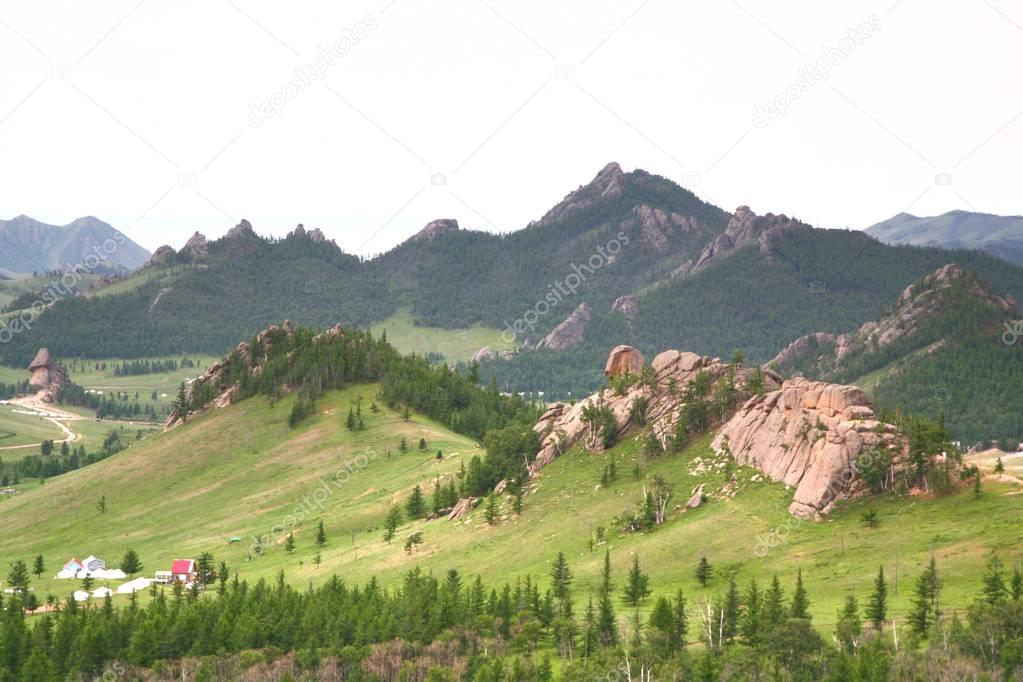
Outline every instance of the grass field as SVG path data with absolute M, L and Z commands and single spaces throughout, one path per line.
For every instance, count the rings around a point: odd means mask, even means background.
M 65 438 L 63 431 L 52 422 L 42 417 L 22 413 L 15 411 L 24 409 L 10 405 L 0 405 L 0 448 L 4 448 L 40 442 L 47 439 L 58 440 Z M 30 449 L 20 450 L 0 450 L 0 456 L 15 457 L 30 453 Z
M 388 341 L 402 353 L 415 352 L 421 354 L 432 352 L 442 354 L 448 362 L 469 361 L 475 353 L 487 345 L 495 352 L 513 349 L 515 345 L 502 339 L 501 330 L 478 325 L 465 329 L 446 329 L 415 326 L 409 309 L 401 309 L 389 318 L 372 326 L 371 331 L 377 336 L 386 331 Z
M 752 481 L 756 471 L 740 469 L 741 486 L 734 498 L 718 496 L 724 475 L 713 465 L 707 437 L 680 454 L 643 461 L 638 437 L 631 437 L 614 449 L 619 479 L 606 489 L 599 486 L 600 474 L 610 455 L 570 452 L 546 468 L 525 497 L 522 515 L 510 514 L 510 499 L 502 499 L 502 519 L 493 527 L 484 522 L 481 508 L 455 523 L 444 519 L 406 523 L 390 545 L 382 541 L 382 522 L 389 504 L 402 502 L 418 483 L 428 498 L 434 478 L 454 475 L 461 462 L 479 452 L 476 444 L 416 415 L 407 423 L 392 411 L 368 412 L 377 387 L 363 386 L 330 393 L 318 403 L 319 413 L 291 431 L 286 425 L 290 396 L 271 406 L 265 398 L 254 398 L 212 413 L 173 431 L 152 436 L 109 459 L 0 502 L 0 565 L 43 554 L 50 575 L 69 557 L 94 553 L 114 565 L 129 546 L 140 553 L 147 574 L 208 550 L 246 578 L 270 578 L 280 569 L 297 586 L 320 582 L 335 572 L 356 584 L 374 577 L 392 587 L 415 565 L 438 574 L 453 566 L 496 583 L 531 574 L 546 584 L 549 565 L 558 550 L 565 550 L 576 578 L 575 593 L 582 600 L 596 584 L 604 549 L 609 548 L 618 586 L 637 552 L 657 595 L 681 588 L 696 602 L 719 593 L 732 573 L 743 586 L 754 576 L 763 584 L 777 573 L 788 591 L 801 568 L 810 594 L 815 623 L 826 628 L 848 591 L 865 597 L 879 564 L 899 584 L 892 597 L 895 615 L 907 612 L 912 581 L 934 551 L 943 580 L 946 609 L 963 608 L 974 598 L 988 554 L 994 549 L 1009 567 L 1023 560 L 1020 538 L 1023 502 L 1017 485 L 988 481 L 979 500 L 969 490 L 945 499 L 873 499 L 852 504 L 821 523 L 797 522 L 785 512 L 792 492 L 779 484 Z M 662 474 L 676 489 L 668 522 L 655 532 L 624 535 L 608 530 L 608 543 L 591 552 L 589 539 L 597 527 L 613 528 L 612 518 L 639 503 L 646 478 Z M 349 433 L 342 425 L 350 405 L 360 398 L 368 429 Z M 35 582 L 37 594 L 65 596 L 78 584 L 44 578 Z M 716 571 L 710 587 L 700 589 L 693 574 L 700 555 L 706 555 Z M 711 497 L 703 507 L 683 513 L 680 509 L 696 484 L 703 482 Z M 415 529 L 423 532 L 424 544 L 411 555 L 403 550 L 403 540 Z M 879 511 L 881 527 L 868 530 L 859 518 L 867 508 Z M 322 549 L 315 547 L 313 530 L 322 517 L 329 539 Z M 252 554 L 254 535 L 279 540 L 262 553 Z M 286 553 L 282 540 L 288 530 L 295 532 L 296 552 Z M 412 453 L 398 454 L 398 442 L 403 435 L 413 446 Z M 109 511 L 102 515 L 95 505 L 105 495 Z M 429 444 L 425 453 L 414 446 L 422 436 Z M 632 475 L 638 461 L 642 481 Z

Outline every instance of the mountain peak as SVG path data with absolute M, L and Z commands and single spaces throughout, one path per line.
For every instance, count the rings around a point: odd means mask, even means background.
M 612 199 L 621 195 L 624 191 L 624 184 L 627 177 L 617 162 L 610 162 L 602 168 L 590 182 L 565 196 L 563 200 L 551 209 L 538 221 L 534 223 L 540 225 L 555 222 L 566 216 L 570 212 L 587 207 L 602 199 Z

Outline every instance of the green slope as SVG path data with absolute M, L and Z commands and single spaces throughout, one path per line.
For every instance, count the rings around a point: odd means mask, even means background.
M 607 543 L 619 582 L 636 552 L 651 575 L 655 595 L 683 588 L 694 601 L 717 594 L 733 572 L 742 584 L 755 577 L 763 583 L 776 573 L 790 586 L 801 567 L 810 593 L 815 624 L 826 627 L 847 591 L 864 593 L 879 564 L 900 578 L 894 613 L 906 613 L 911 580 L 934 551 L 944 580 L 943 601 L 947 609 L 963 608 L 972 600 L 987 553 L 996 549 L 1007 566 L 1023 560 L 1017 537 L 1023 502 L 1015 484 L 987 482 L 980 500 L 969 492 L 945 499 L 877 499 L 852 504 L 822 523 L 799 523 L 785 513 L 792 492 L 781 485 L 753 481 L 755 471 L 740 470 L 740 488 L 734 497 L 718 496 L 724 475 L 711 461 L 706 437 L 682 453 L 641 462 L 639 435 L 627 438 L 607 456 L 574 451 L 553 462 L 529 488 L 521 515 L 511 514 L 511 499 L 501 499 L 501 521 L 488 526 L 480 508 L 458 522 L 422 520 L 404 524 L 391 544 L 382 541 L 382 522 L 389 504 L 403 501 L 417 483 L 429 494 L 432 480 L 454 475 L 463 461 L 480 451 L 474 443 L 416 415 L 408 422 L 385 408 L 375 414 L 366 409 L 378 390 L 371 384 L 328 393 L 318 403 L 320 412 L 292 431 L 286 425 L 290 396 L 272 405 L 262 396 L 247 400 L 145 440 L 103 462 L 50 481 L 0 504 L 0 564 L 44 554 L 50 575 L 69 557 L 94 553 L 114 564 L 128 546 L 138 550 L 148 575 L 173 561 L 209 550 L 247 578 L 271 577 L 281 569 L 295 585 L 318 584 L 335 572 L 354 583 L 374 578 L 393 586 L 415 565 L 438 574 L 453 566 L 496 583 L 527 575 L 546 578 L 550 562 L 560 549 L 569 556 L 580 600 L 596 585 L 603 547 L 591 552 L 590 539 L 598 526 L 612 529 L 614 516 L 636 505 L 650 476 L 663 475 L 677 491 L 667 523 L 653 533 L 623 535 L 609 530 Z M 293 529 L 297 549 L 290 555 L 280 543 L 252 555 L 252 536 L 269 534 Z M 702 553 L 709 558 L 718 575 L 706 590 L 697 585 L 692 571 Z M 349 406 L 361 397 L 367 430 L 352 433 L 342 427 Z M 78 583 L 43 579 L 34 583 L 39 596 L 68 594 Z M 711 498 L 702 508 L 680 512 L 694 485 L 706 482 Z M 597 484 L 609 456 L 615 457 L 620 477 L 606 489 Z M 427 452 L 397 453 L 402 435 L 415 445 L 421 436 L 429 442 Z M 401 541 L 412 531 L 422 531 L 424 543 L 416 552 L 405 553 Z M 879 510 L 881 527 L 865 529 L 859 516 L 867 508 Z M 321 550 L 314 545 L 315 525 L 322 517 L 330 540 Z M 95 503 L 105 495 L 109 511 L 101 515 Z M 768 536 L 782 538 L 773 548 L 763 544 Z M 639 460 L 641 481 L 631 474 Z M 229 545 L 232 535 L 245 540 Z

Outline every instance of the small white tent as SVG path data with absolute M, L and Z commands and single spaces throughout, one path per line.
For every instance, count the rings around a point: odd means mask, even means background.
M 112 596 L 114 594 L 113 590 L 112 590 L 107 587 L 100 587 L 92 592 L 92 596 L 99 598 L 104 598 L 108 596 Z
M 88 600 L 90 596 L 88 592 L 80 590 L 76 590 L 73 594 L 74 600 L 79 602 Z

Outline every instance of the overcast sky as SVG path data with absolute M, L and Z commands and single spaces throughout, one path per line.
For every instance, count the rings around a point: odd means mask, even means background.
M 454 217 L 465 227 L 507 232 L 526 225 L 612 160 L 670 177 L 728 210 L 747 203 L 757 212 L 784 212 L 821 227 L 864 227 L 902 211 L 928 216 L 956 208 L 1006 214 L 1023 214 L 1023 88 L 1023 6 L 1010 0 L 891 0 L 844 3 L 815 0 L 683 2 L 673 0 L 561 1 L 517 0 L 287 2 L 264 0 L 69 0 L 62 2 L 4 2 L 0 12 L 0 219 L 23 213 L 57 225 L 91 213 L 113 224 L 150 250 L 166 242 L 178 248 L 194 229 L 216 238 L 245 216 L 261 234 L 282 235 L 298 223 L 321 228 L 348 252 L 376 254 L 402 241 L 435 217 Z

